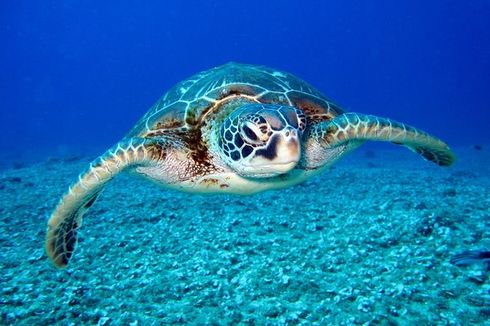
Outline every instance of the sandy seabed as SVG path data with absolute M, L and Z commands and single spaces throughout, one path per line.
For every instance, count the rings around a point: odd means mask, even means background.
M 248 197 L 217 195 L 194 195 L 162 189 L 144 180 L 123 174 L 111 182 L 85 217 L 77 250 L 69 267 L 63 271 L 55 269 L 46 258 L 43 247 L 47 219 L 67 187 L 86 166 L 89 159 L 51 159 L 34 165 L 0 170 L 0 324 L 41 325 L 61 324 L 140 325 L 190 324 L 205 325 L 435 325 L 484 325 L 490 318 L 490 280 L 483 264 L 461 267 L 450 265 L 450 259 L 454 254 L 471 249 L 490 248 L 490 153 L 487 148 L 480 150 L 457 148 L 458 160 L 453 168 L 440 168 L 403 149 L 375 151 L 361 149 L 324 174 L 298 186 Z

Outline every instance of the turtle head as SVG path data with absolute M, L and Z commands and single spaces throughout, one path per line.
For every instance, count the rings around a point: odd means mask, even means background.
M 306 117 L 302 110 L 288 106 L 260 104 L 247 104 L 237 109 L 225 120 L 220 129 L 218 144 L 225 160 L 229 166 L 242 176 L 247 177 L 270 177 L 287 173 L 295 167 L 300 159 L 301 151 L 301 137 L 306 125 Z

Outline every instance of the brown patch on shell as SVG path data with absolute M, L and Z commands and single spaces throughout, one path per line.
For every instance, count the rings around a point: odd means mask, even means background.
M 238 96 L 244 95 L 251 96 L 255 96 L 257 95 L 253 88 L 247 85 L 237 84 L 233 85 L 230 85 L 224 88 L 225 89 L 220 89 L 218 94 L 216 94 L 217 96 L 215 97 L 217 101 L 222 100 L 233 95 Z
M 305 112 L 310 123 L 320 121 L 327 121 L 331 120 L 335 117 L 343 112 L 342 110 L 333 104 L 324 100 L 316 98 L 306 94 L 296 92 L 292 92 L 288 93 L 288 97 L 291 101 L 294 106 L 299 108 Z
M 206 94 L 207 97 L 214 99 L 213 101 L 209 101 L 202 98 L 192 101 L 184 111 L 182 107 L 185 103 L 181 102 L 172 107 L 168 108 L 168 111 L 163 113 L 158 122 L 146 133 L 145 137 L 152 137 L 176 131 L 180 128 L 185 129 L 186 125 L 194 129 L 200 126 L 210 112 L 217 110 L 228 101 L 242 97 L 251 100 L 256 98 L 257 92 L 253 87 L 246 85 L 236 84 L 220 88 Z M 185 117 L 180 115 L 185 111 Z M 175 112 L 181 112 L 178 114 Z
M 166 123 L 159 122 L 158 121 L 154 129 L 171 129 L 181 127 L 181 122 L 175 119 L 169 119 L 164 122 Z
M 204 104 L 197 101 L 190 104 L 198 107 L 190 108 L 186 111 L 185 123 L 191 126 L 197 126 L 201 124 L 204 118 L 211 110 L 213 111 L 222 106 L 224 102 L 239 97 L 245 97 L 256 96 L 255 92 L 253 88 L 247 85 L 242 85 L 239 84 L 235 85 L 230 85 L 222 89 L 217 90 L 217 93 L 212 92 L 212 93 L 207 94 L 208 97 L 215 98 L 215 102 L 211 102 L 203 107 L 201 111 L 197 109 Z M 199 112 L 199 115 L 196 115 L 196 112 Z

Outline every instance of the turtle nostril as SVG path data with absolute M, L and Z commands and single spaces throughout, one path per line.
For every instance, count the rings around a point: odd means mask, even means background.
M 297 135 L 297 134 L 296 130 L 292 129 L 293 128 L 289 128 L 284 132 L 284 136 L 287 138 L 289 138 L 296 137 Z

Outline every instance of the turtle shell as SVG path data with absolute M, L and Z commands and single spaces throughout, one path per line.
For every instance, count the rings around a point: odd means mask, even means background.
M 199 73 L 177 84 L 158 100 L 133 128 L 127 136 L 151 137 L 174 131 L 185 131 L 194 129 L 201 125 L 210 112 L 216 113 L 229 102 L 242 103 L 251 102 L 288 105 L 300 108 L 306 113 L 308 121 L 329 120 L 342 113 L 341 109 L 330 101 L 317 90 L 302 80 L 288 73 L 275 70 L 268 67 L 235 63 L 231 62 L 227 64 Z

